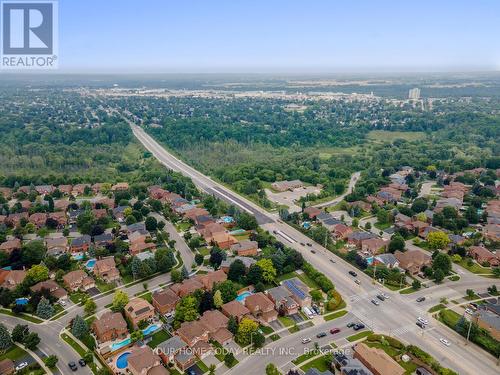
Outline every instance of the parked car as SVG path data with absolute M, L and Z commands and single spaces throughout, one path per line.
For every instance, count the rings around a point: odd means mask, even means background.
M 321 332 L 317 334 L 316 337 L 319 338 L 325 337 L 327 334 L 326 332 Z
M 311 342 L 311 339 L 309 338 L 303 338 L 302 340 L 302 344 L 305 344 Z
M 58 302 L 61 306 L 65 307 L 63 306 L 66 306 L 66 302 L 63 300 L 59 300 Z
M 311 253 L 315 254 L 317 252 L 315 250 L 311 250 Z
M 421 323 L 423 322 L 418 321 L 417 320 L 416 325 L 423 329 L 426 327 L 425 324 Z
M 381 293 L 381 294 L 385 299 L 389 299 L 390 298 L 388 294 L 384 293 Z
M 377 300 L 373 299 L 372 298 L 371 303 L 377 306 L 379 305 L 379 302 Z
M 332 259 L 330 259 L 331 264 L 332 263 L 337 263 Z
M 420 302 L 418 303 L 425 301 L 425 297 L 420 297 L 416 299 L 416 302 Z
M 351 271 L 348 272 L 351 276 L 356 277 L 357 277 L 357 273 L 356 272 L 351 270 Z
M 357 324 L 355 323 L 351 322 L 347 324 L 347 328 L 350 328 L 355 326 Z
M 86 365 L 86 361 L 82 358 L 80 359 L 79 359 L 78 363 L 79 363 L 81 367 L 85 367 Z
M 379 300 L 384 301 L 385 299 L 385 298 L 382 294 L 379 294 L 376 296 Z
M 356 284 L 360 285 L 360 280 L 356 279 L 354 280 Z
M 312 309 L 319 315 L 321 313 L 320 308 L 316 305 L 312 305 Z
M 444 345 L 449 347 L 451 344 L 447 339 L 441 338 L 440 337 L 439 341 L 444 344 Z
M 312 245 L 312 243 L 307 243 L 307 246 L 311 247 Z
M 354 330 L 357 331 L 365 328 L 365 325 L 361 323 L 357 323 L 359 324 L 355 324 L 353 327 Z
M 305 243 L 301 242 L 300 244 L 301 246 L 305 246 Z
M 23 369 L 28 366 L 28 363 L 26 362 L 22 362 L 18 364 L 15 368 L 16 371 L 19 371 Z
M 468 308 L 465 309 L 465 313 L 466 313 L 470 315 L 474 314 L 474 311 L 472 309 Z
M 425 319 L 421 317 L 418 317 L 417 320 L 418 321 L 426 325 L 429 324 L 428 320 Z
M 332 328 L 330 331 L 331 334 L 335 334 L 341 332 L 340 328 Z
M 75 362 L 69 362 L 68 364 L 69 368 L 73 371 L 77 371 L 78 368 Z

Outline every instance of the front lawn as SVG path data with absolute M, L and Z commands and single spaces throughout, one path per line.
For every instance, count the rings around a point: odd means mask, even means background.
M 261 331 L 262 331 L 264 335 L 268 335 L 274 332 L 273 328 L 272 328 L 268 326 L 264 326 L 262 325 L 259 327 Z
M 469 266 L 468 261 L 469 258 L 464 258 L 460 261 L 462 262 L 455 263 L 473 273 L 478 274 L 491 274 L 492 272 L 490 268 L 487 268 L 482 266 L 476 262 L 474 260 L 471 266 Z
M 291 318 L 286 316 L 281 316 L 283 317 L 278 317 L 279 321 L 281 322 L 283 326 L 287 327 L 291 327 L 291 326 L 295 325 L 295 321 Z
M 362 339 L 372 334 L 374 332 L 370 331 L 363 331 L 348 337 L 347 336 L 347 341 L 352 342 Z
M 310 351 L 308 351 L 308 352 L 301 355 L 292 361 L 293 364 L 297 365 L 306 361 L 314 357 L 319 354 L 316 351 L 312 350 Z
M 314 368 L 320 371 L 321 372 L 325 372 L 330 369 L 330 364 L 332 360 L 332 356 L 331 354 L 327 354 L 322 356 L 321 356 L 313 360 L 301 367 L 301 371 L 302 369 L 306 373 L 309 369 Z
M 110 291 L 116 287 L 117 286 L 113 283 L 107 283 L 101 280 L 96 280 L 96 286 L 102 294 L 103 293 Z
M 20 313 L 22 314 L 16 314 L 11 311 L 12 310 L 5 309 L 1 308 L 3 309 L 0 309 L 0 313 L 11 316 L 20 318 L 36 324 L 39 324 L 43 322 L 43 320 L 36 318 L 26 314 Z
M 345 315 L 348 313 L 346 310 L 341 310 L 343 311 L 339 311 L 325 315 L 323 317 L 325 321 L 329 321 L 335 319 L 336 319 Z
M 15 361 L 22 358 L 27 355 L 27 352 L 20 347 L 14 344 L 11 347 L 8 351 L 1 355 L 0 356 L 0 361 L 6 359 L 10 359 L 13 361 Z

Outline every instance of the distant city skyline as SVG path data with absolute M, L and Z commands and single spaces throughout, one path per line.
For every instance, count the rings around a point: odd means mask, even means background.
M 500 70 L 500 2 L 493 0 L 467 1 L 453 0 L 433 1 L 425 0 L 414 3 L 391 0 L 325 1 L 270 0 L 266 1 L 218 0 L 207 1 L 195 0 L 146 0 L 60 0 L 59 62 L 60 72 L 121 73 L 299 73 L 477 71 Z

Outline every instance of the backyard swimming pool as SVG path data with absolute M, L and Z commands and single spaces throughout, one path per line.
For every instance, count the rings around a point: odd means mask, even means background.
M 125 352 L 118 357 L 116 361 L 116 367 L 119 369 L 123 369 L 127 368 L 128 364 L 128 357 L 131 353 L 129 352 Z
M 154 324 L 147 327 L 147 328 L 142 331 L 144 336 L 148 335 L 154 332 L 160 328 L 160 325 L 158 324 Z
M 87 261 L 85 265 L 87 269 L 92 270 L 96 262 L 96 259 L 91 259 Z
M 74 254 L 72 257 L 73 259 L 78 260 L 82 260 L 84 258 L 84 254 Z
M 236 300 L 241 303 L 244 303 L 245 299 L 249 296 L 253 294 L 252 293 L 248 291 L 246 291 L 240 294 L 236 297 Z
M 111 345 L 110 346 L 111 351 L 115 351 L 125 346 L 130 344 L 131 342 L 131 338 L 128 338 L 120 342 L 116 343 L 114 343 Z

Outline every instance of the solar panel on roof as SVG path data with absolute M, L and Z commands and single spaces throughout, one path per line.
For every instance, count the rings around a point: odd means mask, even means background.
M 305 299 L 306 297 L 305 293 L 299 288 L 297 286 L 292 280 L 286 280 L 285 283 L 286 286 L 291 290 L 293 294 L 297 295 L 300 299 Z

